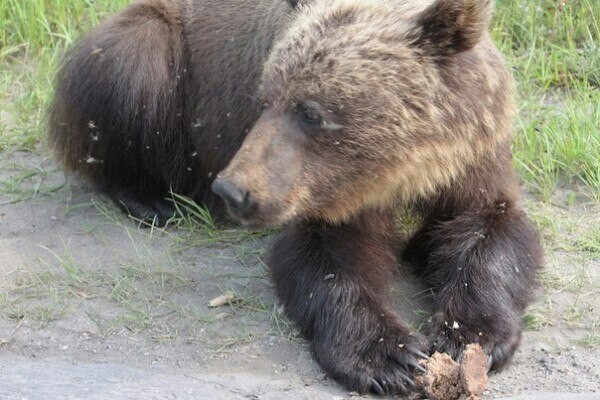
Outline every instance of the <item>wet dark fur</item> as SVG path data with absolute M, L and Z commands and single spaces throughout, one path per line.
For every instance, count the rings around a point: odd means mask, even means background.
M 393 248 L 399 239 L 394 236 L 394 215 L 378 212 L 367 213 L 347 224 L 332 226 L 314 223 L 287 228 L 276 242 L 268 259 L 279 297 L 286 306 L 287 315 L 298 324 L 303 334 L 309 339 L 316 358 L 324 369 L 349 388 L 360 391 L 374 390 L 380 394 L 403 392 L 411 388 L 411 380 L 407 380 L 420 357 L 419 352 L 442 351 L 459 359 L 466 344 L 480 343 L 490 356 L 490 370 L 501 370 L 509 363 L 520 342 L 523 325 L 522 314 L 537 289 L 537 275 L 543 256 L 537 233 L 516 202 L 518 189 L 510 161 L 510 153 L 506 150 L 499 160 L 484 161 L 482 170 L 473 171 L 452 189 L 414 205 L 415 212 L 423 217 L 423 223 L 402 252 L 402 256 L 431 287 L 434 293 L 434 310 L 426 334 L 428 341 L 401 322 L 389 307 L 386 295 L 393 271 L 398 267 Z
M 412 377 L 420 357 L 434 349 L 459 357 L 464 344 L 480 342 L 491 356 L 491 367 L 498 370 L 508 363 L 520 341 L 522 312 L 530 301 L 542 255 L 537 235 L 517 203 L 518 193 L 507 143 L 504 151 L 483 161 L 450 189 L 412 205 L 424 222 L 402 253 L 435 292 L 434 314 L 426 338 L 405 325 L 390 308 L 386 288 L 397 263 L 394 211 L 366 211 L 348 222 L 334 226 L 316 220 L 287 225 L 268 257 L 277 291 L 287 313 L 310 343 L 315 357 L 324 370 L 351 390 L 402 393 L 413 389 Z M 193 197 L 219 214 L 223 204 L 209 189 L 212 179 L 232 159 L 245 135 L 259 117 L 262 105 L 254 99 L 262 64 L 278 31 L 290 21 L 291 7 L 282 1 L 143 0 L 129 7 L 86 35 L 70 52 L 60 71 L 50 123 L 50 141 L 67 168 L 82 173 L 134 216 L 164 222 L 173 211 L 164 200 L 170 190 Z M 463 37 L 455 35 L 448 46 L 468 46 Z M 447 28 L 439 24 L 436 32 L 428 32 L 432 42 Z M 436 19 L 432 11 L 423 18 Z
M 483 160 L 479 168 L 470 170 L 464 179 L 451 189 L 441 193 L 438 198 L 424 201 L 415 208 L 425 218 L 422 225 L 412 237 L 403 253 L 404 257 L 434 290 L 434 311 L 427 331 L 433 350 L 444 351 L 458 358 L 467 343 L 480 343 L 490 356 L 490 370 L 500 370 L 508 364 L 520 342 L 523 325 L 522 315 L 537 291 L 537 274 L 542 264 L 543 255 L 538 234 L 518 203 L 518 183 L 512 167 L 512 161 L 508 143 L 495 158 Z
M 362 215 L 351 223 L 339 226 L 311 223 L 289 227 L 282 233 L 274 245 L 268 260 L 276 286 L 278 296 L 285 305 L 286 314 L 296 323 L 305 337 L 311 341 L 311 348 L 318 362 L 330 375 L 350 389 L 362 392 L 373 390 L 380 393 L 404 392 L 414 387 L 410 373 L 418 366 L 418 360 L 427 350 L 426 340 L 399 319 L 390 306 L 386 295 L 388 284 L 399 265 L 394 251 L 396 239 L 393 214 L 373 212 Z
M 217 173 L 225 167 L 258 117 L 262 108 L 252 97 L 256 92 L 261 65 L 284 18 L 287 6 L 279 1 L 193 1 L 145 0 L 135 3 L 91 31 L 71 49 L 58 75 L 55 99 L 51 112 L 49 137 L 54 148 L 68 169 L 80 172 L 106 192 L 121 206 L 137 218 L 150 219 L 157 215 L 161 224 L 172 215 L 172 210 L 163 200 L 170 191 L 190 196 L 208 205 L 217 214 L 223 210 L 222 202 L 210 191 L 210 184 Z M 258 9 L 262 15 L 251 16 Z

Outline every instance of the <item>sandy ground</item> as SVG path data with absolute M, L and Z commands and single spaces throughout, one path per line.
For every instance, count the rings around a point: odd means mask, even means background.
M 228 230 L 218 233 L 180 227 L 162 231 L 140 228 L 76 178 L 67 183 L 61 171 L 39 154 L 15 153 L 0 156 L 0 215 L 0 399 L 343 399 L 359 397 L 345 391 L 323 374 L 311 358 L 305 343 L 280 313 L 261 258 L 271 238 Z M 600 320 L 600 260 L 597 254 L 583 255 L 566 247 L 557 246 L 549 251 L 544 293 L 530 311 L 530 326 L 509 370 L 492 377 L 484 399 L 600 399 L 600 355 L 598 331 Z M 394 296 L 399 312 L 417 326 L 426 320 L 428 293 L 415 279 L 400 270 Z M 597 210 L 576 204 L 567 210 L 556 208 L 549 216 L 575 213 L 575 225 L 592 226 L 600 222 Z M 208 301 L 230 290 L 243 301 L 217 308 L 208 308 Z

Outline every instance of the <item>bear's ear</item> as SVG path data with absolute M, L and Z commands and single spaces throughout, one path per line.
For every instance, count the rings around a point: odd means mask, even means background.
M 417 16 L 417 42 L 421 46 L 440 56 L 450 55 L 471 49 L 479 42 L 484 32 L 488 30 L 493 9 L 493 0 L 437 0 Z

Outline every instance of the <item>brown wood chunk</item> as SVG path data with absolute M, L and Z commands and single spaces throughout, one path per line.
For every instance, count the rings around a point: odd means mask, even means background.
M 471 344 L 466 347 L 463 353 L 462 359 L 460 364 L 454 361 L 448 354 L 436 352 L 427 360 L 420 361 L 427 371 L 424 374 L 416 378 L 416 382 L 421 388 L 424 394 L 431 400 L 478 400 L 480 395 L 484 390 L 488 381 L 487 372 L 487 356 L 481 347 L 477 344 Z
M 461 384 L 466 395 L 478 395 L 482 393 L 486 386 L 488 379 L 487 370 L 488 372 L 488 357 L 483 350 L 478 344 L 469 344 L 463 352 L 460 368 L 460 378 Z

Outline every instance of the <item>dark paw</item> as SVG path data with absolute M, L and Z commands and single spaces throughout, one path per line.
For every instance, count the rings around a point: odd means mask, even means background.
M 473 328 L 462 325 L 458 322 L 453 321 L 448 323 L 445 322 L 432 325 L 428 330 L 430 340 L 431 352 L 445 352 L 459 362 L 466 345 L 473 343 L 479 343 L 489 357 L 488 365 L 490 371 L 499 371 L 505 368 L 510 362 L 520 343 L 521 335 L 521 328 L 513 328 L 508 334 L 506 330 L 497 331 Z
M 427 347 L 417 336 L 407 335 L 389 335 L 375 340 L 371 343 L 362 343 L 358 345 L 348 345 L 343 351 L 329 352 L 317 354 L 317 358 L 329 375 L 341 383 L 349 390 L 361 393 L 373 393 L 383 396 L 398 394 L 408 394 L 417 390 L 414 380 L 415 375 L 426 371 L 419 363 L 420 360 L 429 357 L 426 353 Z
M 110 194 L 114 202 L 125 212 L 135 219 L 140 221 L 146 226 L 150 225 L 160 227 L 165 226 L 169 219 L 173 218 L 175 214 L 175 210 L 171 202 L 162 198 L 156 197 L 142 198 L 130 191 L 122 190 Z
M 512 359 L 514 354 L 519 346 L 521 341 L 521 332 L 515 334 L 503 342 L 493 344 L 490 350 L 485 349 L 489 355 L 489 365 L 490 371 L 500 371 L 507 367 Z M 484 349 L 489 346 L 484 345 Z

